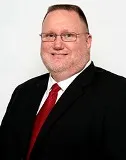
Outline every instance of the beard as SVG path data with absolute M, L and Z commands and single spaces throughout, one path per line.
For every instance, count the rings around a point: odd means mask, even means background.
M 45 66 L 49 72 L 59 73 L 64 71 L 68 69 L 69 67 L 70 69 L 70 64 L 68 67 L 67 63 L 58 62 L 57 64 L 57 62 L 55 63 L 50 60 L 49 62 L 46 58 L 42 57 L 42 60 Z
M 48 55 L 50 54 L 42 54 L 41 52 L 41 57 L 44 64 L 47 69 L 50 73 L 61 73 L 61 74 L 66 72 L 73 73 L 73 74 L 78 72 L 82 69 L 83 69 L 86 64 L 89 60 L 90 58 L 89 53 L 86 53 L 86 52 L 82 54 L 79 54 L 82 52 L 78 51 L 80 52 L 77 52 L 76 57 L 75 54 L 69 56 L 69 53 L 68 55 L 60 56 L 53 56 L 55 57 Z

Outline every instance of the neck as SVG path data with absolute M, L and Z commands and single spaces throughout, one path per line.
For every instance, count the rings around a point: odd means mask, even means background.
M 53 79 L 57 82 L 59 82 L 69 78 L 76 74 L 84 69 L 85 66 L 81 67 L 83 68 L 77 69 L 75 67 L 74 71 L 73 68 L 71 71 L 70 68 L 68 72 L 68 70 L 66 71 L 67 70 L 60 72 L 54 72 L 52 71 L 50 72 Z
M 51 73 L 51 75 L 56 82 L 59 82 L 64 80 L 67 79 L 77 73 L 71 74 L 73 73 L 69 74 L 71 73 L 65 73 L 61 72 L 63 73 Z

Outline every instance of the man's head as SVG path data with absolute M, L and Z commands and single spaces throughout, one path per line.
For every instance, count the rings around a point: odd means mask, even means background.
M 85 16 L 83 12 L 78 6 L 61 4 L 62 5 L 56 5 L 49 7 L 47 13 L 44 18 L 42 25 L 42 34 L 41 53 L 42 59 L 45 65 L 52 75 L 62 75 L 62 80 L 67 78 L 82 70 L 90 58 L 91 36 L 89 33 L 88 24 Z

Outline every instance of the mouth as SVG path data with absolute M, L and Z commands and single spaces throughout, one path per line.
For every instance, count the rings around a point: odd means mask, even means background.
M 64 56 L 68 54 L 64 53 L 51 53 L 51 55 L 56 56 Z

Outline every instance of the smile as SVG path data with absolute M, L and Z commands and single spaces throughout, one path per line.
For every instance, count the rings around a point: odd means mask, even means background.
M 64 54 L 60 53 L 62 54 L 52 53 L 53 56 L 64 56 L 68 54 Z

